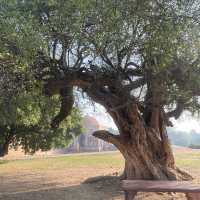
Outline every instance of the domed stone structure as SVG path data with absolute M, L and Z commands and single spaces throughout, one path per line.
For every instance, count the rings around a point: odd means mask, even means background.
M 115 149 L 114 145 L 107 143 L 102 140 L 98 139 L 93 136 L 92 135 L 93 132 L 102 129 L 108 129 L 108 127 L 104 127 L 100 126 L 99 122 L 93 117 L 88 115 L 86 115 L 83 120 L 84 133 L 74 140 L 73 144 L 66 150 L 69 152 L 90 152 L 115 150 Z

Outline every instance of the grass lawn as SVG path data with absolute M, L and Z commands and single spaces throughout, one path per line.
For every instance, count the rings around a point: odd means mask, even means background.
M 120 188 L 120 183 L 117 176 L 122 172 L 124 163 L 122 156 L 117 151 L 112 153 L 102 154 L 74 155 L 45 158 L 38 158 L 23 160 L 12 160 L 8 161 L 0 160 L 0 200 L 38 200 L 42 199 L 47 200 L 92 200 L 123 200 L 123 194 Z M 200 151 L 178 151 L 175 152 L 176 162 L 178 166 L 190 172 L 195 179 L 194 182 L 200 183 L 200 172 L 199 168 L 200 164 Z M 138 199 L 144 200 L 148 199 L 157 200 L 163 200 L 172 199 L 171 195 L 155 194 L 139 194 Z M 183 200 L 185 199 L 183 195 L 177 195 L 172 198 Z M 107 179 L 97 178 L 91 178 L 94 177 L 101 177 L 107 175 Z
M 194 170 L 199 169 L 200 171 L 200 151 L 195 151 L 191 153 L 179 153 L 175 154 L 176 158 L 176 163 L 179 167 L 183 168 L 187 168 L 189 170 Z
M 56 157 L 44 158 L 35 159 L 7 161 L 1 161 L 0 164 L 0 174 L 4 172 L 10 172 L 13 170 L 35 170 L 43 171 L 52 170 L 62 170 L 68 168 L 77 168 L 94 167 L 98 167 L 96 168 L 103 167 L 108 168 L 113 166 L 114 167 L 122 167 L 124 163 L 122 156 L 118 153 L 113 152 L 115 153 L 111 153 L 104 155 L 105 154 L 80 155 L 60 156 Z

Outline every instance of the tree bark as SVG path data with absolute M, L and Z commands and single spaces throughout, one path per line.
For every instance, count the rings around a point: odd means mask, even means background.
M 4 132 L 4 141 L 1 145 L 0 143 L 0 157 L 2 157 L 8 154 L 9 149 L 9 145 L 11 144 L 13 137 L 15 133 L 13 129 L 11 130 L 9 131 L 11 132 Z M 3 130 L 2 128 L 1 131 Z
M 10 143 L 6 142 L 2 145 L 0 145 L 0 157 L 2 157 L 8 154 L 9 146 L 9 144 Z
M 175 163 L 173 154 L 169 140 L 167 136 L 166 130 L 162 120 L 160 119 L 158 124 L 159 128 L 158 129 L 150 127 L 145 126 L 137 110 L 137 106 L 135 105 L 131 108 L 122 110 L 128 110 L 128 112 L 122 116 L 118 110 L 116 116 L 119 116 L 115 120 L 120 131 L 120 135 L 114 135 L 106 131 L 98 131 L 94 133 L 95 137 L 102 139 L 115 145 L 119 150 L 122 154 L 125 160 L 125 167 L 123 177 L 125 179 L 164 180 L 188 180 L 192 178 L 189 174 L 183 172 L 175 166 Z

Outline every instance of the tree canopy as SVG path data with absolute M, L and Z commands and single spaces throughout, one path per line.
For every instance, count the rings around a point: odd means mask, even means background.
M 82 131 L 82 119 L 81 114 L 78 108 L 74 108 L 70 116 L 65 120 L 59 128 L 55 130 L 50 127 L 50 122 L 53 116 L 59 112 L 60 98 L 56 96 L 50 99 L 44 96 L 41 83 L 37 82 L 29 67 L 28 67 L 32 60 L 32 56 L 34 56 L 35 50 L 31 50 L 39 41 L 36 34 L 31 29 L 32 23 L 28 25 L 29 21 L 25 21 L 25 16 L 20 15 L 17 2 L 11 1 L 6 2 L 2 2 L 0 9 L 1 18 L 0 19 L 1 28 L 0 35 L 1 36 L 0 43 L 0 114 L 0 152 L 1 156 L 7 154 L 9 146 L 16 148 L 19 146 L 27 153 L 33 153 L 38 150 L 48 150 L 55 147 L 65 147 L 70 143 L 74 136 L 79 135 Z M 39 43 L 37 48 L 41 47 L 42 43 Z
M 73 75 L 83 74 L 89 78 L 94 78 L 95 82 L 102 82 L 103 87 L 109 86 L 112 81 L 117 79 L 116 83 L 123 83 L 118 88 L 126 87 L 132 96 L 136 96 L 142 107 L 147 99 L 147 94 L 152 84 L 159 85 L 162 92 L 162 104 L 167 110 L 167 116 L 178 118 L 184 109 L 188 109 L 193 112 L 199 110 L 199 104 L 198 100 L 199 90 L 199 22 L 198 16 L 199 12 L 198 1 L 136 1 L 132 0 L 120 1 L 97 1 L 92 0 L 82 1 L 78 0 L 76 1 L 8 1 L 1 6 L 2 20 L 3 28 L 1 32 L 2 36 L 2 40 L 7 51 L 11 51 L 27 59 L 27 54 L 37 64 L 34 70 L 41 79 L 45 80 L 50 78 L 62 79 L 65 73 L 69 72 Z M 8 40 L 4 38 L 10 30 L 8 24 L 12 30 Z M 159 82 L 162 82 L 162 88 Z M 80 86 L 80 83 L 75 85 Z
M 58 128 L 60 123 L 70 114 L 74 104 L 74 95 L 73 90 L 77 88 L 88 95 L 90 99 L 104 106 L 113 119 L 119 130 L 119 135 L 114 135 L 106 130 L 94 132 L 95 136 L 112 143 L 120 150 L 126 160 L 125 171 L 128 178 L 176 179 L 187 175 L 176 168 L 166 131 L 166 126 L 171 126 L 170 117 L 179 118 L 185 109 L 195 113 L 199 111 L 200 82 L 199 37 L 199 0 L 160 0 L 152 1 L 146 0 L 142 1 L 136 0 L 108 0 L 104 1 L 92 0 L 76 0 L 62 1 L 46 0 L 40 1 L 36 0 L 30 1 L 11 0 L 5 2 L 1 7 L 1 15 L 7 20 L 1 20 L 7 31 L 2 31 L 3 37 L 7 38 L 7 33 L 12 33 L 8 40 L 3 41 L 6 51 L 16 54 L 20 63 L 24 62 L 25 69 L 38 81 L 43 85 L 45 94 L 51 96 L 59 95 L 61 103 L 60 111 L 53 118 L 51 128 Z
M 50 126 L 50 122 L 52 118 L 59 110 L 59 97 L 54 97 L 50 99 L 46 97 L 42 94 L 41 87 L 32 82 L 26 75 L 15 68 L 9 61 L 5 62 L 2 57 L 0 65 L 1 77 L 0 94 L 1 92 L 0 102 L 0 147 L 2 156 L 3 155 L 8 153 L 9 144 L 10 145 L 15 148 L 20 147 L 27 153 L 33 153 L 38 150 L 48 150 L 57 147 L 66 147 L 70 143 L 74 136 L 79 135 L 82 131 L 82 121 L 81 114 L 78 108 L 74 108 L 70 116 L 62 124 L 59 129 L 52 129 Z

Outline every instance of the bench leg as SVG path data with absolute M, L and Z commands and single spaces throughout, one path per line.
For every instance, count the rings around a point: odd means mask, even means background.
M 187 193 L 186 196 L 188 200 L 200 200 L 200 193 Z
M 125 200 L 134 200 L 135 195 L 136 197 L 137 192 L 127 191 L 125 191 Z

